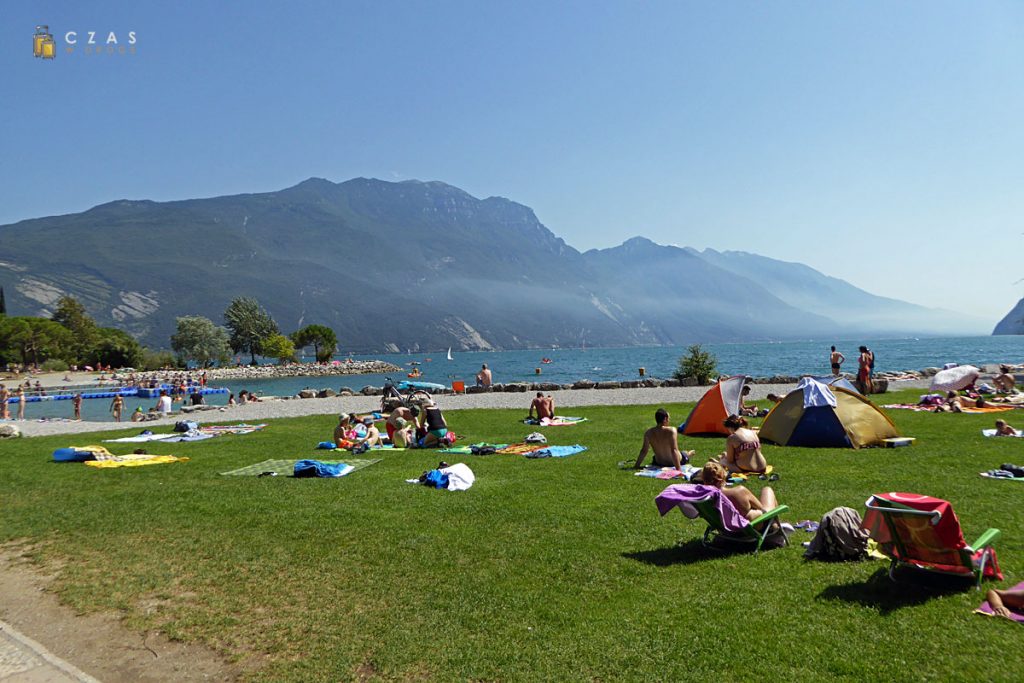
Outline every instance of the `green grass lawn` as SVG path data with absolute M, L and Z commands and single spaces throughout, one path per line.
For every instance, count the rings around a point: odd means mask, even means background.
M 962 586 L 889 582 L 884 561 L 838 564 L 803 561 L 800 543 L 812 536 L 798 530 L 788 548 L 752 555 L 724 555 L 701 549 L 702 522 L 686 520 L 677 510 L 661 519 L 652 500 L 669 482 L 636 477 L 616 465 L 637 455 L 643 430 L 653 423 L 653 407 L 573 408 L 590 422 L 545 430 L 550 443 L 587 445 L 590 451 L 565 459 L 530 460 L 518 455 L 462 456 L 478 476 L 469 492 L 438 491 L 404 483 L 444 458 L 431 450 L 386 454 L 382 462 L 338 480 L 226 477 L 217 473 L 271 458 L 316 457 L 315 443 L 329 437 L 335 421 L 329 416 L 272 421 L 263 433 L 190 444 L 141 444 L 153 452 L 189 456 L 188 463 L 105 470 L 49 461 L 52 450 L 138 431 L 26 439 L 0 444 L 0 540 L 33 543 L 40 563 L 62 562 L 59 595 L 78 610 L 121 609 L 132 629 L 160 628 L 175 638 L 205 642 L 233 658 L 259 663 L 249 671 L 254 680 L 333 681 L 362 676 L 385 679 L 496 680 L 957 680 L 1019 680 L 1023 676 L 1020 626 L 971 614 L 984 595 Z M 918 438 L 912 448 L 852 450 L 764 447 L 781 479 L 773 484 L 781 501 L 792 508 L 787 520 L 815 519 L 841 504 L 859 510 L 872 492 L 895 490 L 924 493 L 953 501 L 969 543 L 990 525 L 1004 530 L 997 547 L 1007 586 L 1024 578 L 1024 485 L 980 478 L 977 473 L 1007 462 L 1024 463 L 1024 440 L 982 438 L 995 417 L 890 411 L 903 433 Z M 469 410 L 448 414 L 463 443 L 520 441 L 532 429 L 520 423 L 524 410 Z M 723 440 L 682 438 L 682 447 L 697 449 L 697 463 L 721 450 Z M 684 420 L 690 405 L 669 405 L 675 423 Z M 882 403 L 916 398 L 916 392 L 882 396 Z M 115 453 L 129 453 L 137 444 L 108 444 Z

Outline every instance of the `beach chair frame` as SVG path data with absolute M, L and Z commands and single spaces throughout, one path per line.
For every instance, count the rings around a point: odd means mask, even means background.
M 865 503 L 866 509 L 879 513 L 887 527 L 899 557 L 891 555 L 888 573 L 890 580 L 896 582 L 895 571 L 898 566 L 906 566 L 930 572 L 953 576 L 973 576 L 975 580 L 975 588 L 979 589 L 987 565 L 993 557 L 994 551 L 991 545 L 1001 537 L 1001 530 L 990 527 L 972 544 L 960 549 L 958 553 L 962 570 L 948 570 L 923 560 L 915 560 L 904 541 L 901 533 L 902 528 L 897 521 L 899 517 L 929 517 L 932 525 L 937 525 L 942 515 L 937 511 L 922 511 L 872 495 Z M 980 561 L 976 567 L 973 557 L 981 549 Z M 879 549 L 886 553 L 880 543 Z
M 701 517 L 708 525 L 703 536 L 702 543 L 705 547 L 719 550 L 713 543 L 717 538 L 736 544 L 755 544 L 754 555 L 758 554 L 766 539 L 775 531 L 782 534 L 784 540 L 783 545 L 788 545 L 788 536 L 773 521 L 790 509 L 787 505 L 781 505 L 751 521 L 741 532 L 733 533 L 726 531 L 723 527 L 721 518 L 712 498 L 701 501 L 691 503 Z M 758 530 L 755 526 L 765 523 L 762 529 Z

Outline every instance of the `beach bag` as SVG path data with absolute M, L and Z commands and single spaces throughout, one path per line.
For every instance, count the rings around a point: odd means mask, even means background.
M 197 422 L 189 420 L 190 421 L 179 421 L 175 423 L 173 430 L 175 432 L 181 432 L 183 433 L 198 430 L 199 425 Z
M 867 557 L 869 533 L 862 526 L 862 520 L 856 511 L 847 507 L 838 507 L 823 515 L 818 530 L 804 554 L 805 559 L 831 560 L 835 561 L 860 560 Z
M 524 440 L 527 443 L 547 444 L 547 439 L 543 434 L 538 432 L 534 432 L 526 436 Z
M 450 445 L 454 444 L 457 438 L 454 432 L 448 431 L 440 440 L 442 444 Z

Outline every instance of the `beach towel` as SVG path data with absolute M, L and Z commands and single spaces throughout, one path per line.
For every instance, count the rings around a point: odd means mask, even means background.
M 539 420 L 528 418 L 524 420 L 524 424 L 544 426 L 572 426 L 588 420 L 588 418 L 582 417 L 559 416 L 555 416 L 550 418 L 545 417 Z
M 166 439 L 162 439 L 160 443 L 183 443 L 201 441 L 207 440 L 213 438 L 218 435 L 203 433 L 195 430 L 182 434 L 175 434 Z
M 520 443 L 512 444 L 498 450 L 498 453 L 505 454 L 513 454 L 517 455 L 530 453 L 543 447 L 536 444 Z
M 173 433 L 167 433 L 155 434 L 147 430 L 144 432 L 135 436 L 103 440 L 106 443 L 143 443 L 153 441 L 170 439 L 180 435 Z
M 974 406 L 962 407 L 961 412 L 967 414 L 981 414 L 1005 412 L 1008 411 L 1015 410 L 1015 408 L 1011 406 L 988 406 L 979 408 Z
M 265 423 L 254 425 L 247 424 L 229 425 L 209 425 L 199 427 L 200 432 L 218 435 L 226 434 L 239 435 L 249 434 L 263 429 L 267 426 Z
M 56 462 L 82 462 L 98 460 L 108 459 L 116 457 L 104 447 L 100 446 L 83 446 L 81 447 L 69 447 L 54 450 L 52 458 Z
M 694 504 L 712 498 L 719 513 L 723 529 L 728 533 L 736 533 L 740 532 L 749 525 L 749 521 L 738 512 L 728 498 L 723 495 L 721 490 L 715 487 L 698 484 L 676 484 L 668 487 L 656 497 L 655 502 L 660 514 L 664 516 L 674 507 L 678 507 L 685 516 L 693 520 L 700 516 Z
M 587 447 L 577 444 L 570 446 L 550 446 L 544 447 L 526 454 L 525 456 L 532 459 L 553 457 L 558 458 L 566 457 L 586 451 Z
M 344 476 L 356 469 L 351 465 L 341 462 L 327 462 L 307 459 L 295 462 L 293 469 L 293 476 L 296 478 L 335 478 Z
M 442 449 L 437 450 L 438 453 L 451 454 L 468 455 L 472 454 L 472 450 L 470 446 L 463 446 L 459 447 L 454 447 Z
M 976 608 L 975 613 L 990 616 L 995 616 L 994 611 L 986 599 L 977 610 Z M 1024 623 L 1024 614 L 1011 609 L 1011 619 L 1018 623 Z M 1009 589 L 1017 591 L 1024 590 L 1024 582 L 1021 582 Z
M 108 468 L 131 467 L 143 466 L 187 461 L 190 458 L 168 455 L 131 454 L 122 456 L 114 456 L 100 460 L 86 461 L 85 465 L 96 468 Z
M 692 465 L 684 464 L 681 471 L 671 467 L 662 467 L 654 465 L 649 466 L 633 474 L 636 476 L 666 480 L 677 479 L 683 479 L 688 480 L 701 469 Z
M 935 406 L 933 405 L 905 404 L 886 404 L 881 406 L 886 409 L 905 409 L 919 412 L 932 411 Z
M 997 437 L 996 431 L 998 430 L 994 429 L 983 429 L 982 432 L 983 436 L 988 437 Z M 1015 434 L 1011 435 L 1003 435 L 999 438 L 1007 437 L 1005 438 L 1024 438 L 1024 431 L 1019 431 Z
M 233 470 L 220 473 L 224 476 L 258 476 L 267 472 L 272 472 L 279 476 L 289 476 L 293 474 L 295 464 L 298 459 L 271 459 Z M 350 473 L 380 462 L 380 459 L 365 459 L 345 458 L 344 463 L 352 466 Z M 341 461 L 324 461 L 332 464 L 336 464 Z

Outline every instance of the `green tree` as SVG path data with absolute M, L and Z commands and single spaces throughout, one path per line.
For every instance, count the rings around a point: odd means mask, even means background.
M 207 318 L 200 316 L 178 317 L 176 331 L 171 338 L 171 346 L 183 362 L 193 361 L 205 368 L 216 362 L 225 362 L 229 356 L 229 339 L 227 331 Z
M 261 344 L 263 340 L 278 333 L 278 327 L 272 318 L 259 304 L 256 299 L 249 297 L 240 297 L 233 300 L 229 305 L 224 314 L 225 323 L 230 331 L 229 345 L 236 352 L 249 352 L 251 356 L 251 362 L 255 365 L 255 354 L 262 353 Z
M 262 355 L 275 358 L 284 363 L 293 360 L 295 356 L 295 346 L 291 339 L 283 335 L 277 334 L 273 334 L 261 341 Z
M 0 316 L 6 316 L 7 312 L 6 308 L 6 304 L 4 291 L 2 287 L 0 287 Z
M 100 339 L 98 327 L 95 321 L 90 317 L 82 304 L 74 296 L 64 295 L 58 301 L 57 306 L 51 318 L 55 322 L 63 326 L 73 334 L 73 341 L 70 348 L 71 360 L 85 361 L 91 355 Z
M 143 349 L 136 339 L 127 332 L 114 328 L 97 328 L 97 342 L 84 358 L 92 365 L 101 364 L 117 368 L 131 367 L 139 368 L 143 361 Z
M 717 376 L 717 360 L 713 354 L 702 349 L 701 345 L 696 344 L 688 347 L 687 354 L 680 358 L 678 367 L 673 376 L 677 379 L 693 378 L 701 385 L 710 384 L 711 378 Z
M 331 327 L 313 324 L 305 327 L 293 333 L 291 339 L 297 349 L 313 345 L 315 357 L 318 362 L 326 362 L 334 353 L 337 347 L 337 336 Z
M 66 359 L 74 342 L 73 334 L 65 327 L 51 320 L 31 317 L 5 317 L 0 322 L 0 348 L 6 349 L 5 353 L 16 352 L 23 364 L 38 364 L 50 358 Z

